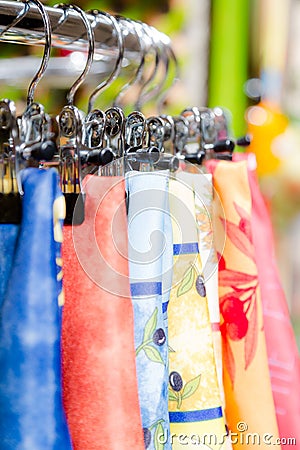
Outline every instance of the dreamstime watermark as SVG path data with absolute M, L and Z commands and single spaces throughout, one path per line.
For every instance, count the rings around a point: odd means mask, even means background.
M 267 433 L 248 432 L 248 425 L 244 422 L 239 422 L 236 427 L 237 431 L 217 435 L 212 433 L 196 434 L 179 434 L 173 433 L 169 435 L 165 433 L 160 434 L 157 441 L 161 444 L 166 444 L 168 441 L 172 445 L 176 444 L 182 446 L 188 446 L 193 445 L 203 449 L 210 449 L 208 450 L 216 449 L 220 450 L 225 449 L 226 442 L 230 442 L 233 446 L 238 444 L 248 446 L 250 447 L 254 445 L 258 446 L 262 445 L 279 446 L 292 445 L 296 446 L 297 445 L 295 437 L 283 437 L 279 438 L 271 433 Z

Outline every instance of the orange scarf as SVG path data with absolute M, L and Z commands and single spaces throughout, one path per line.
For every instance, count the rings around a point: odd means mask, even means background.
M 214 213 L 216 243 L 217 249 L 220 254 L 219 269 L 219 294 L 221 317 L 221 328 L 223 345 L 224 381 L 226 411 L 226 416 L 232 435 L 234 449 L 253 449 L 270 448 L 270 442 L 280 449 L 277 424 L 269 374 L 260 290 L 251 227 L 251 194 L 248 179 L 246 162 L 209 161 L 206 166 L 213 174 L 213 180 L 215 191 L 215 208 Z M 224 231 L 227 235 L 224 246 Z M 217 193 L 220 199 L 219 203 Z
M 85 179 L 85 221 L 81 226 L 64 227 L 63 260 L 65 300 L 63 315 L 63 384 L 64 404 L 73 443 L 74 450 L 115 450 L 120 449 L 143 450 L 144 446 L 137 387 L 134 341 L 133 311 L 130 297 L 127 254 L 127 223 L 125 207 L 125 188 L 123 179 L 90 176 Z

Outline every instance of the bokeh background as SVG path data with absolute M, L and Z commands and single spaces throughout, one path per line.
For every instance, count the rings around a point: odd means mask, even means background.
M 180 68 L 180 80 L 169 90 L 164 107 L 166 113 L 179 114 L 187 106 L 220 106 L 228 110 L 232 137 L 239 137 L 250 131 L 253 137 L 252 144 L 248 150 L 256 154 L 260 182 L 273 222 L 278 263 L 299 347 L 300 343 L 300 34 L 300 0 L 100 0 L 77 0 L 76 4 L 86 10 L 94 8 L 140 20 L 154 26 L 171 37 Z M 27 87 L 37 65 L 42 48 L 0 43 L 0 85 L 1 97 L 7 97 L 15 100 L 20 110 L 24 108 Z M 55 115 L 64 105 L 66 92 L 72 81 L 65 76 L 62 63 L 62 75 L 47 80 L 47 74 L 38 89 L 38 100 L 45 105 L 46 110 Z M 126 81 L 120 77 L 99 99 L 101 107 L 109 106 L 120 88 Z M 85 111 L 87 96 L 92 87 L 88 82 L 80 91 L 76 98 L 76 105 Z M 145 105 L 145 114 L 155 113 L 156 101 Z M 64 51 L 54 49 L 51 57 L 65 57 Z M 170 71 L 169 87 L 172 83 L 174 67 Z M 43 3 L 53 6 L 56 2 L 50 0 Z M 25 57 L 21 71 L 19 58 Z M 128 109 L 132 99 L 129 94 Z

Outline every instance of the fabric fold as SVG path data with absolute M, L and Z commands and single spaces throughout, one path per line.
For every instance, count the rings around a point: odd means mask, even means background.
M 138 395 L 134 345 L 133 322 L 133 312 L 130 294 L 128 271 L 128 245 L 124 179 L 117 177 L 103 177 L 89 176 L 84 179 L 85 199 L 85 219 L 82 225 L 64 227 L 64 238 L 63 251 L 65 304 L 63 314 L 63 381 L 64 403 L 73 443 L 75 450 L 117 450 L 124 448 L 139 450 L 144 448 Z
M 195 196 L 193 186 L 193 176 L 183 173 L 181 179 L 170 179 L 170 208 L 173 230 L 173 279 L 168 312 L 169 338 L 170 351 L 169 356 L 170 371 L 169 376 L 169 408 L 170 426 L 173 450 L 181 449 L 183 445 L 188 449 L 193 449 L 197 445 L 208 446 L 213 449 L 225 448 L 227 435 L 222 409 L 222 404 L 217 376 L 211 324 L 198 241 L 195 206 Z
M 273 234 L 269 215 L 259 187 L 255 171 L 248 169 L 248 173 L 252 198 L 252 213 L 251 220 L 253 232 L 253 242 L 255 248 L 259 282 L 261 287 L 261 293 L 263 308 L 264 327 L 272 389 L 278 425 L 281 439 L 293 438 L 300 443 L 300 430 L 299 426 L 300 420 L 300 364 L 299 355 L 286 300 L 281 284 L 276 263 Z M 295 445 L 285 445 L 285 448 L 295 448 Z
M 164 449 L 171 450 L 171 444 L 169 438 L 168 394 L 168 358 L 167 307 L 170 288 L 170 271 L 173 267 L 169 257 L 169 251 L 171 237 L 170 233 L 168 203 L 168 173 L 160 172 L 150 173 L 128 172 L 127 177 L 127 189 L 129 198 L 128 219 L 129 241 L 129 264 L 132 299 L 134 310 L 134 326 L 138 383 L 145 448 L 152 450 Z M 171 267 L 167 267 L 169 260 Z
M 193 189 L 194 195 L 196 219 L 197 230 L 199 249 L 201 257 L 202 269 L 204 278 L 212 332 L 215 361 L 221 398 L 224 406 L 224 393 L 222 375 L 222 345 L 220 329 L 220 316 L 218 286 L 218 260 L 214 242 L 213 221 L 213 191 L 212 178 L 211 174 L 201 173 L 192 174 L 183 172 L 178 174 L 178 178 L 184 181 Z
M 13 253 L 11 269 L 5 290 L 0 319 L 0 450 L 68 450 L 72 448 L 62 404 L 60 338 L 60 309 L 58 303 L 61 285 L 58 278 L 57 261 L 60 249 L 60 242 L 55 242 L 56 235 L 53 228 L 59 226 L 58 214 L 62 213 L 56 203 L 61 203 L 62 195 L 58 188 L 58 177 L 55 170 L 43 170 L 30 168 L 23 171 L 22 178 L 24 192 L 22 221 L 20 226 L 15 248 L 10 248 Z
M 247 170 L 247 162 L 240 162 L 236 163 L 212 160 L 207 163 L 207 168 L 213 173 L 213 183 L 217 194 L 214 200 L 215 206 L 214 225 L 216 244 L 219 254 L 219 296 L 221 316 L 221 329 L 223 345 L 223 359 L 226 412 L 229 427 L 235 438 L 234 448 L 238 449 L 247 448 L 246 433 L 257 437 L 251 441 L 251 448 L 255 449 L 268 448 L 271 444 L 264 439 L 264 434 L 272 435 L 271 442 L 276 444 L 280 449 L 278 429 L 272 393 L 270 375 L 268 365 L 259 276 L 253 239 L 251 218 L 252 212 L 252 202 Z M 224 233 L 226 233 L 226 238 L 224 246 Z

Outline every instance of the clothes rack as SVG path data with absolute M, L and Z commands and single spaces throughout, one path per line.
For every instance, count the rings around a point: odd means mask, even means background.
M 220 107 L 188 106 L 178 115 L 163 114 L 170 106 L 166 96 L 179 78 L 179 65 L 169 37 L 144 23 L 96 10 L 85 13 L 78 5 L 43 6 L 42 0 L 0 0 L 0 43 L 44 46 L 42 58 L 31 53 L 21 58 L 0 59 L 0 359 L 0 450 L 123 450 L 176 450 L 200 448 L 243 450 L 249 443 L 253 450 L 266 450 L 282 438 L 300 442 L 300 381 L 299 358 L 288 310 L 276 267 L 269 214 L 256 177 L 252 155 L 234 152 L 235 146 L 249 146 L 251 137 L 231 138 L 228 113 Z M 45 77 L 48 84 L 41 97 L 45 107 L 34 94 L 38 83 Z M 9 89 L 23 79 L 27 86 L 27 96 Z M 33 77 L 29 72 L 39 60 L 40 67 Z M 103 109 L 95 106 L 97 97 L 103 101 Z M 68 51 L 50 53 L 52 47 Z M 108 86 L 112 95 L 101 96 Z M 149 117 L 146 103 L 154 109 Z M 57 91 L 51 96 L 50 84 Z M 81 86 L 79 102 L 75 96 Z
M 44 45 L 44 29 L 42 20 L 37 6 L 29 2 L 30 7 L 25 17 L 20 20 L 15 26 L 10 27 L 4 31 L 21 12 L 24 7 L 24 3 L 15 1 L 5 0 L 0 0 L 0 42 L 7 42 L 34 45 Z M 65 13 L 63 8 L 45 7 L 50 19 L 52 30 L 52 47 L 63 48 L 70 50 L 85 51 L 87 47 L 86 32 L 80 16 L 76 12 L 71 10 Z M 117 57 L 118 53 L 116 34 L 111 22 L 104 15 L 97 19 L 97 25 L 94 29 L 95 39 L 95 58 L 103 60 L 108 66 L 108 73 L 112 63 L 111 59 Z M 123 65 L 128 65 L 136 66 L 136 60 L 141 51 L 142 46 L 147 53 L 151 48 L 152 42 L 146 34 L 140 34 L 135 30 L 135 26 L 129 22 L 126 18 L 119 18 L 124 37 L 124 54 Z M 170 45 L 170 39 L 163 33 L 156 31 L 155 38 L 165 45 Z M 96 19 L 90 14 L 86 14 L 91 22 Z

